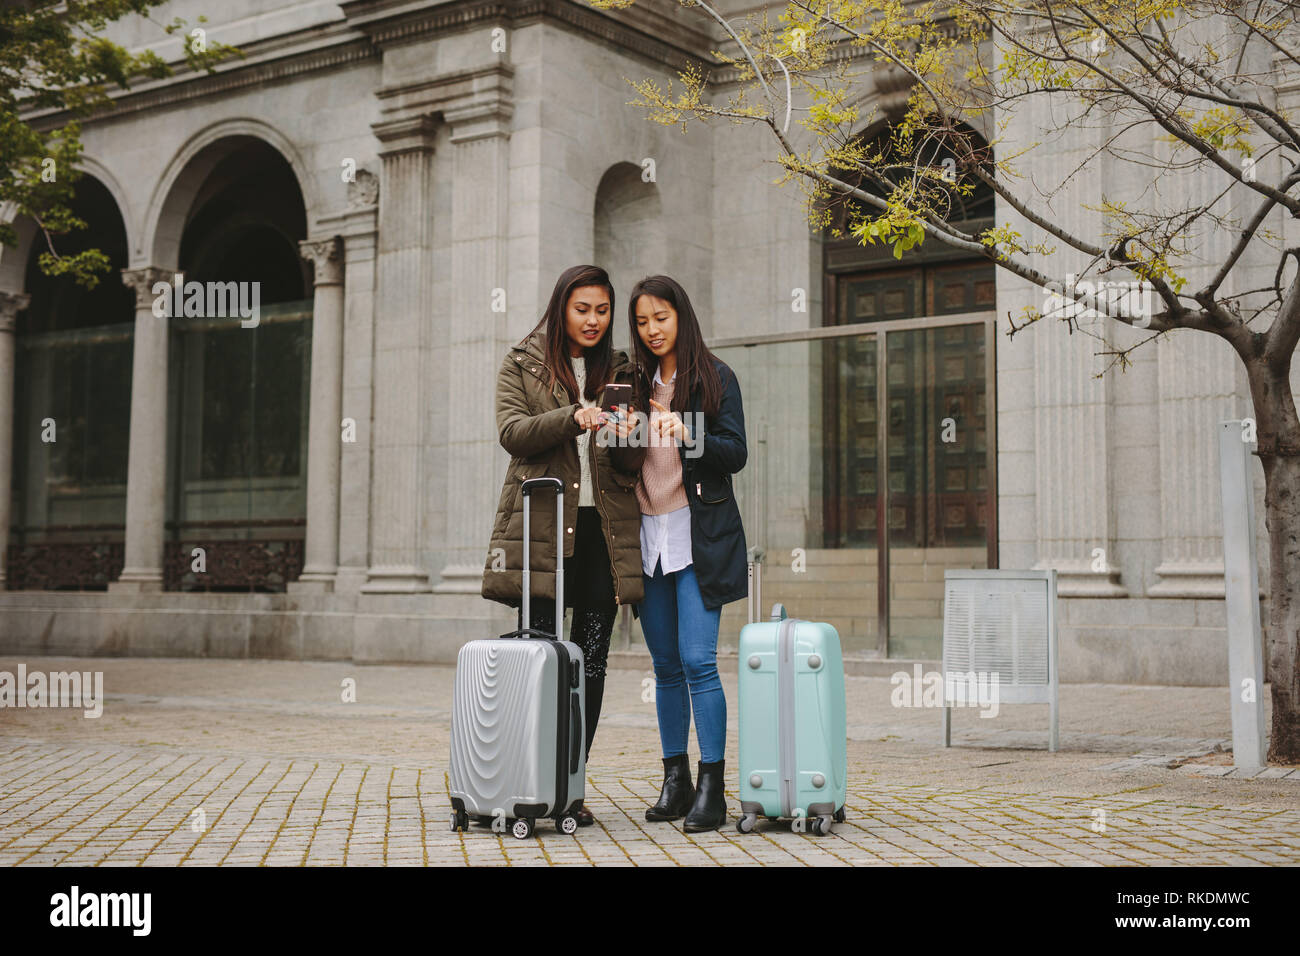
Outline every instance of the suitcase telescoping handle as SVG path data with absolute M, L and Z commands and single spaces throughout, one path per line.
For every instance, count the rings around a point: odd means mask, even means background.
M 748 623 L 755 623 L 761 613 L 762 605 L 762 564 L 765 554 L 764 549 L 758 546 L 752 546 L 747 550 L 748 580 L 747 609 Z
M 564 612 L 563 595 L 563 481 L 554 477 L 527 478 L 520 488 L 523 496 L 523 545 L 522 590 L 522 625 L 525 634 L 531 629 L 530 588 L 530 505 L 532 493 L 553 488 L 556 495 L 556 537 L 557 545 L 555 587 L 555 638 L 560 639 Z

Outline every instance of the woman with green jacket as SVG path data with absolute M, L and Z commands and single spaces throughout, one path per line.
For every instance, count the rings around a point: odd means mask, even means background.
M 625 352 L 612 350 L 610 328 L 615 293 L 605 269 L 583 264 L 566 270 L 558 279 L 543 317 L 531 333 L 508 353 L 499 372 L 496 393 L 496 417 L 500 444 L 512 456 L 501 494 L 483 578 L 482 596 L 518 608 L 522 600 L 522 481 L 547 475 L 561 479 L 564 487 L 564 538 L 565 606 L 574 608 L 570 636 L 584 654 L 586 749 L 589 756 L 602 704 L 609 641 L 619 606 L 643 600 L 639 508 L 634 489 L 637 479 L 633 450 L 613 437 L 627 430 L 610 422 L 601 410 L 603 387 L 610 382 L 631 382 L 632 370 Z M 532 626 L 552 632 L 555 628 L 555 507 L 532 508 L 530 553 Z M 578 816 L 581 826 L 595 821 L 584 805 Z M 600 429 L 608 429 L 607 440 L 595 438 Z

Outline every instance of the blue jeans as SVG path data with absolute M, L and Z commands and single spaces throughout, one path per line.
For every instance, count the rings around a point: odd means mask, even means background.
M 686 754 L 692 707 L 702 762 L 713 763 L 724 759 L 726 727 L 726 702 L 715 659 L 721 608 L 709 609 L 703 605 L 693 566 L 665 575 L 657 562 L 654 577 L 643 575 L 645 595 L 637 610 L 656 674 L 656 709 L 664 758 Z

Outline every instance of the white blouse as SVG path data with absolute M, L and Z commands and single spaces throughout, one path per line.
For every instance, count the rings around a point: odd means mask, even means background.
M 693 564 L 691 536 L 691 522 L 689 505 L 665 514 L 642 514 L 640 534 L 643 565 L 643 573 L 653 578 L 657 564 L 661 564 L 664 576 L 683 569 Z M 654 384 L 665 385 L 656 368 Z M 652 411 L 651 420 L 656 419 L 660 413 Z M 675 371 L 670 382 L 677 376 Z

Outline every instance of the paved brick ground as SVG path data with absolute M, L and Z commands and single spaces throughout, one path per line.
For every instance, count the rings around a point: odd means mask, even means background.
M 188 865 L 563 864 L 661 865 L 1300 864 L 1300 769 L 1273 768 L 1252 780 L 1223 776 L 1223 765 L 1185 761 L 1228 745 L 1227 690 L 1068 685 L 1062 691 L 1061 753 L 1046 753 L 1045 707 L 1005 707 L 995 720 L 957 711 L 952 749 L 941 747 L 939 711 L 893 708 L 886 678 L 849 678 L 851 780 L 847 822 L 821 839 L 768 822 L 756 833 L 683 834 L 677 824 L 646 824 L 641 812 L 659 791 L 658 740 L 644 673 L 614 670 L 589 773 L 588 800 L 599 824 L 569 838 L 542 824 L 528 842 L 478 828 L 462 835 L 449 832 L 445 774 L 452 669 L 299 662 L 35 658 L 24 661 L 31 670 L 103 670 L 107 700 L 102 718 L 86 719 L 77 711 L 0 709 L 0 864 Z M 736 755 L 734 676 L 725 678 L 731 712 L 728 756 Z M 342 703 L 341 687 L 347 677 L 356 680 L 357 703 Z M 18 660 L 0 658 L 0 670 L 15 671 Z M 738 810 L 733 778 L 729 810 Z

